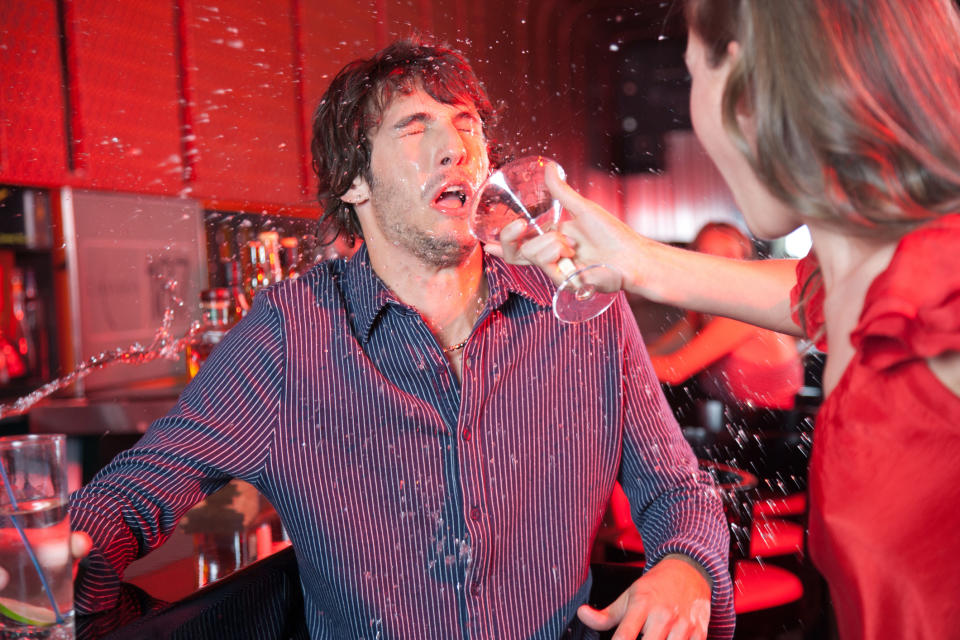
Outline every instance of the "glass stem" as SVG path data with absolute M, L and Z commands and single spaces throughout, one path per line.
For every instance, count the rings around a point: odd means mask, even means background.
M 561 258 L 558 262 L 557 266 L 562 275 L 572 283 L 576 290 L 579 290 L 583 288 L 583 282 L 577 273 L 578 267 L 571 258 Z

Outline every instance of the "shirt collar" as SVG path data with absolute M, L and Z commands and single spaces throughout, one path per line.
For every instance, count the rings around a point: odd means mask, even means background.
M 368 341 L 373 327 L 384 308 L 392 304 L 403 310 L 416 313 L 413 308 L 399 300 L 374 271 L 371 265 L 366 245 L 362 243 L 352 257 L 347 261 L 343 271 L 344 295 L 355 334 L 364 344 Z M 496 257 L 484 254 L 483 258 L 489 293 L 487 306 L 492 310 L 505 305 L 511 293 L 526 298 L 545 309 L 551 307 L 554 287 L 547 277 L 538 268 L 511 265 Z
M 408 309 L 383 282 L 373 270 L 365 242 L 361 245 L 347 262 L 343 272 L 343 293 L 349 312 L 355 335 L 365 344 L 368 340 L 373 326 L 384 307 L 390 303 Z
M 511 265 L 498 258 L 484 253 L 484 267 L 489 291 L 488 306 L 492 309 L 501 307 L 512 293 L 530 300 L 539 306 L 547 308 L 552 305 L 554 286 L 543 272 L 536 267 Z

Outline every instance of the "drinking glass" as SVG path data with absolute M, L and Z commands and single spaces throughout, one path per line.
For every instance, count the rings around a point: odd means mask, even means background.
M 545 181 L 545 169 L 551 164 L 556 165 L 561 179 L 566 178 L 563 169 L 553 160 L 539 156 L 529 156 L 507 163 L 489 176 L 473 201 L 470 222 L 471 233 L 480 241 L 486 243 L 499 242 L 500 230 L 515 219 L 525 219 L 532 234 L 542 235 L 556 226 L 560 219 L 562 207 L 549 191 Z M 565 279 L 557 289 L 553 299 L 553 312 L 561 322 L 576 323 L 592 319 L 607 309 L 615 300 L 621 284 L 621 275 L 610 266 L 602 264 L 580 267 L 569 258 L 563 258 L 557 264 Z
M 0 591 L 0 637 L 5 639 L 58 640 L 73 639 L 74 633 L 72 566 L 66 471 L 66 437 L 62 435 L 26 435 L 0 438 L 0 564 L 3 574 Z

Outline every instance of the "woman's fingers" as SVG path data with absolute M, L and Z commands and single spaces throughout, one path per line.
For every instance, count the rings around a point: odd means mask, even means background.
M 520 254 L 520 247 L 528 226 L 526 222 L 518 219 L 505 226 L 501 231 L 499 236 L 501 255 L 506 261 L 515 264 L 530 264 Z
M 592 203 L 581 196 L 561 178 L 558 166 L 554 164 L 549 164 L 545 170 L 545 178 L 547 186 L 551 193 L 561 204 L 565 209 L 575 216 L 581 212 L 585 206 Z

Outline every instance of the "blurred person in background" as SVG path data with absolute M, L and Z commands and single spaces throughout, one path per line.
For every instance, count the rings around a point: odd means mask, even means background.
M 796 394 L 803 383 L 803 370 L 795 337 L 725 317 L 687 311 L 683 319 L 672 325 L 647 347 L 659 381 L 676 386 L 695 376 L 700 391 L 709 398 L 719 400 L 729 407 L 784 409 L 793 409 Z M 754 259 L 755 252 L 751 239 L 731 223 L 712 222 L 703 227 L 692 242 L 691 249 L 707 254 L 740 260 Z

